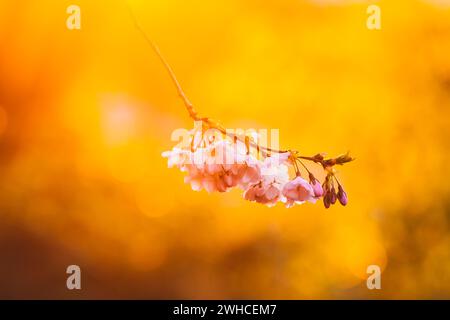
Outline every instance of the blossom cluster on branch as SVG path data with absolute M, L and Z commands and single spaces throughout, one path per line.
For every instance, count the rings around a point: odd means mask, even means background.
M 227 134 L 219 127 L 204 119 L 200 129 L 196 128 L 186 133 L 182 143 L 163 153 L 163 157 L 168 158 L 168 166 L 177 168 L 186 173 L 185 182 L 190 184 L 193 190 L 198 191 L 204 189 L 208 192 L 226 192 L 233 188 L 239 188 L 243 190 L 243 197 L 248 200 L 267 205 L 272 206 L 279 202 L 284 203 L 286 207 L 290 207 L 307 202 L 313 203 L 322 198 L 326 209 L 338 201 L 343 205 L 347 204 L 348 200 L 346 192 L 335 176 L 333 168 L 334 164 L 341 164 L 353 160 L 347 154 L 334 159 L 324 159 L 323 155 L 319 154 L 312 157 L 301 157 L 298 152 L 289 150 L 285 151 L 274 150 L 263 146 L 258 143 L 258 137 L 246 135 L 233 135 Z M 301 159 L 315 162 L 322 165 L 327 174 L 323 185 L 308 169 Z M 295 175 L 292 179 L 289 174 L 290 166 L 294 169 Z M 300 167 L 304 168 L 307 181 L 302 175 Z M 206 134 L 212 129 L 215 134 Z
M 288 207 L 308 201 L 314 203 L 322 197 L 326 209 L 338 201 L 345 206 L 349 200 L 341 184 L 335 176 L 334 166 L 344 164 L 353 160 L 347 153 L 336 158 L 325 159 L 323 154 L 317 154 L 311 157 L 302 155 L 296 150 L 280 150 L 263 146 L 250 135 L 233 135 L 211 119 L 199 116 L 193 105 L 184 92 L 175 74 L 155 43 L 149 38 L 130 8 L 129 9 L 136 27 L 157 55 L 167 71 L 177 90 L 178 95 L 182 100 L 189 115 L 194 121 L 201 123 L 201 130 L 195 128 L 187 133 L 189 143 L 176 146 L 170 151 L 164 152 L 163 156 L 168 158 L 169 167 L 175 166 L 186 173 L 185 182 L 190 183 L 194 190 L 205 189 L 209 192 L 224 192 L 236 187 L 244 190 L 244 199 L 272 206 L 279 202 L 283 202 Z M 321 165 L 326 172 L 325 180 L 322 185 L 309 170 L 302 161 L 309 161 Z M 299 167 L 303 167 L 306 171 L 308 181 L 302 177 Z M 295 171 L 295 176 L 292 180 L 289 176 L 289 167 L 293 167 Z M 204 133 L 208 130 L 212 130 L 221 134 L 208 135 Z

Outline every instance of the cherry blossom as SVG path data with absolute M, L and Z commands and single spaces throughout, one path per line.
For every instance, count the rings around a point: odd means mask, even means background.
M 254 201 L 269 206 L 274 206 L 279 201 L 283 201 L 284 199 L 282 192 L 284 186 L 289 180 L 287 161 L 288 161 L 289 154 L 281 154 L 265 158 L 261 165 L 261 178 L 257 183 L 250 185 L 244 193 L 244 198 L 250 201 Z
M 295 204 L 301 204 L 307 201 L 314 203 L 317 201 L 313 188 L 307 181 L 300 176 L 297 176 L 296 178 L 286 183 L 283 189 L 283 194 L 286 199 L 286 207 L 291 207 Z
M 193 151 L 184 149 L 176 148 L 170 151 L 163 153 L 163 157 L 168 157 L 168 167 L 176 166 L 182 171 L 187 172 L 185 179 L 185 183 L 190 183 L 193 190 L 198 191 L 204 189 L 209 192 L 227 192 L 230 188 L 238 186 L 244 189 L 250 184 L 254 183 L 260 179 L 260 163 L 252 155 L 244 153 L 242 146 L 225 139 L 212 142 L 202 147 L 197 148 Z

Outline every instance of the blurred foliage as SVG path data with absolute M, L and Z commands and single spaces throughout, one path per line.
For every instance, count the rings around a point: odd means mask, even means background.
M 382 11 L 382 30 L 370 31 L 366 27 L 368 1 L 314 1 L 286 0 L 266 2 L 251 0 L 203 1 L 199 0 L 131 1 L 137 15 L 172 65 L 186 91 L 202 115 L 211 116 L 230 128 L 280 128 L 282 146 L 296 148 L 306 155 L 325 152 L 332 156 L 349 150 L 358 160 L 341 168 L 339 176 L 349 194 L 350 205 L 326 211 L 322 205 L 307 204 L 288 210 L 281 206 L 269 208 L 244 201 L 238 192 L 211 195 L 191 191 L 179 171 L 167 169 L 160 152 L 172 148 L 171 130 L 192 125 L 163 67 L 134 27 L 123 1 L 1 0 L 0 9 L 0 298 L 450 298 L 450 187 L 445 179 L 449 176 L 450 62 L 450 1 L 376 1 Z M 77 263 L 82 269 L 82 292 L 72 292 L 65 288 L 66 266 Z M 382 290 L 366 290 L 366 267 L 374 263 L 383 267 Z M 67 6 L 74 2 L 82 8 L 82 30 L 69 31 L 65 24 Z

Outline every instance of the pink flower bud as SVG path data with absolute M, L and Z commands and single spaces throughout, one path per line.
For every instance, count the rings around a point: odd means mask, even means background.
M 348 198 L 346 193 L 343 189 L 341 185 L 339 185 L 338 190 L 337 196 L 340 203 L 344 206 L 348 203 Z
M 322 196 L 324 193 L 324 191 L 321 185 L 318 180 L 314 178 L 314 180 L 311 180 L 310 183 L 313 189 L 314 195 L 314 197 L 318 198 Z
M 325 193 L 325 196 L 323 198 L 323 202 L 326 209 L 328 209 L 329 208 L 331 204 L 330 199 L 330 193 Z
M 331 204 L 335 204 L 337 199 L 335 187 L 334 189 L 334 186 L 332 186 L 330 191 L 329 192 L 330 202 Z

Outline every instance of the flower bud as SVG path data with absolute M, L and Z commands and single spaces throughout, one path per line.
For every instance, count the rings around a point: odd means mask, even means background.
M 342 155 L 337 158 L 336 159 L 336 163 L 339 164 L 343 164 L 354 160 L 355 159 L 351 157 L 348 152 L 346 154 Z
M 338 190 L 337 196 L 340 203 L 344 206 L 348 203 L 348 198 L 346 193 L 343 189 L 341 185 L 339 185 Z
M 323 153 L 318 153 L 320 154 L 316 154 L 313 158 L 317 161 L 321 161 L 323 160 L 325 155 L 327 154 Z
M 322 196 L 324 193 L 324 191 L 321 185 L 318 180 L 313 177 L 314 178 L 310 180 L 310 185 L 312 186 L 314 194 L 314 197 L 318 198 Z
M 328 194 L 327 192 L 323 198 L 324 207 L 327 209 L 329 208 L 331 204 L 330 199 L 330 194 L 328 191 Z
M 330 199 L 330 203 L 332 204 L 335 204 L 337 199 L 335 187 L 334 189 L 334 186 L 332 186 L 330 192 L 329 190 L 330 197 L 329 195 Z

